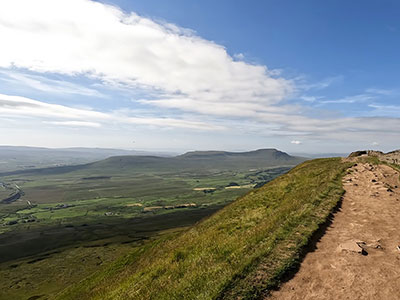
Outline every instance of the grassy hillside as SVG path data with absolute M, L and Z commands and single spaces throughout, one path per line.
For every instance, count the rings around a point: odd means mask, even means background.
M 284 160 L 268 161 L 268 153 L 296 161 L 285 153 L 274 150 L 243 153 L 230 153 L 226 152 L 206 153 L 206 158 L 190 157 L 197 152 L 171 160 L 160 157 L 145 157 L 131 156 L 115 157 L 92 164 L 15 172 L 8 176 L 0 176 L 0 277 L 5 279 L 0 282 L 0 299 L 26 299 L 40 295 L 44 298 L 49 298 L 65 288 L 78 282 L 112 261 L 165 232 L 192 225 L 201 219 L 210 215 L 255 187 L 263 184 L 290 170 L 293 165 L 262 168 L 264 164 L 275 164 Z M 250 161 L 253 165 L 258 156 L 260 162 L 256 168 L 250 168 Z M 208 168 L 218 161 L 221 170 Z M 239 169 L 234 168 L 233 156 L 237 158 Z M 16 193 L 21 194 L 18 199 L 8 200 Z M 220 158 L 221 154 L 226 157 L 227 167 Z
M 212 216 L 176 237 L 161 240 L 138 249 L 130 255 L 116 262 L 104 271 L 99 272 L 59 295 L 58 299 L 219 299 L 254 298 L 270 287 L 274 286 L 285 272 L 296 264 L 302 247 L 307 244 L 311 236 L 328 217 L 343 193 L 341 177 L 349 165 L 341 162 L 339 158 L 321 159 L 306 162 L 293 169 L 289 173 L 270 182 L 261 188 L 250 192 L 229 205 Z

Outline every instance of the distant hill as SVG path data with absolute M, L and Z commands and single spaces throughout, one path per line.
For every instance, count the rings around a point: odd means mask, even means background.
M 8 146 L 0 146 L 0 172 L 38 168 L 50 167 L 68 165 L 75 165 L 93 162 L 117 155 L 151 155 L 168 156 L 168 153 L 164 154 L 161 153 L 140 151 L 102 148 L 85 148 L 81 147 L 73 148 L 57 148 L 57 149 L 38 147 Z
M 275 149 L 260 149 L 255 151 L 243 152 L 205 151 L 195 151 L 172 157 L 148 156 L 129 155 L 117 156 L 110 157 L 106 159 L 87 164 L 72 166 L 57 167 L 11 172 L 14 174 L 20 173 L 41 174 L 60 174 L 70 172 L 78 172 L 89 175 L 95 174 L 98 175 L 123 174 L 125 172 L 140 172 L 147 171 L 162 172 L 179 171 L 183 172 L 190 171 L 204 171 L 211 172 L 216 171 L 261 169 L 282 166 L 294 166 L 306 160 L 306 158 L 291 156 L 284 152 L 279 151 Z
M 237 158 L 248 157 L 264 159 L 279 159 L 290 160 L 292 157 L 286 153 L 275 149 L 258 149 L 258 150 L 246 152 L 237 152 L 215 151 L 191 151 L 176 157 L 179 158 L 208 158 L 212 157 L 219 158 L 223 157 L 226 158 Z
M 291 156 L 284 152 L 274 149 L 260 149 L 255 151 L 243 152 L 208 151 L 198 151 L 188 152 L 174 158 L 177 161 L 186 162 L 190 162 L 201 165 L 204 167 L 212 169 L 218 168 L 227 169 L 254 169 L 266 167 L 288 165 L 296 165 L 306 160 L 306 159 L 299 157 Z

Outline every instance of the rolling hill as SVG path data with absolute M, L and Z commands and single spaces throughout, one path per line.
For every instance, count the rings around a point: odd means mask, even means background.
M 83 164 L 105 159 L 111 156 L 122 155 L 158 155 L 162 156 L 171 155 L 167 153 L 153 153 L 141 151 L 103 148 L 86 148 L 82 147 L 70 148 L 54 148 L 11 146 L 0 146 L 0 172 L 50 167 L 58 166 Z

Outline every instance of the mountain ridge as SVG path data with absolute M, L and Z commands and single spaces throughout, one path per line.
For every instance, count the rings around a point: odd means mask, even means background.
M 150 152 L 134 150 L 129 150 L 106 148 L 87 148 L 83 147 L 67 148 L 54 148 L 2 145 L 4 146 L 0 146 L 0 173 L 2 172 L 22 170 L 42 168 L 61 166 L 67 166 L 84 164 L 93 162 L 107 158 L 111 156 L 122 155 L 137 155 L 135 156 L 146 155 L 171 156 L 171 153 L 154 152 Z
M 36 173 L 45 174 L 59 174 L 77 171 L 87 172 L 98 174 L 104 174 L 117 173 L 122 171 L 129 172 L 140 172 L 143 170 L 149 170 L 165 172 L 177 168 L 184 172 L 194 170 L 210 171 L 241 170 L 258 169 L 282 166 L 294 166 L 306 160 L 306 158 L 291 156 L 284 152 L 274 149 L 259 149 L 254 151 L 240 152 L 212 151 L 194 151 L 173 157 L 165 157 L 150 155 L 130 155 L 114 156 L 101 160 L 85 164 L 23 170 L 0 173 L 1 176 L 16 174 L 32 174 Z

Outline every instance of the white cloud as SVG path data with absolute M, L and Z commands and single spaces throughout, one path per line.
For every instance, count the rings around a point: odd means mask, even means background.
M 380 144 L 377 142 L 372 142 L 371 144 L 372 146 L 376 146 Z
M 24 97 L 0 94 L 0 116 L 15 117 L 29 117 L 55 125 L 69 126 L 96 127 L 100 127 L 102 123 L 106 123 L 110 126 L 113 124 L 132 124 L 148 126 L 153 126 L 171 128 L 186 128 L 198 130 L 221 130 L 225 127 L 212 124 L 208 124 L 203 122 L 190 120 L 171 118 L 145 117 L 135 117 L 116 111 L 107 113 L 86 109 L 73 108 L 62 105 L 55 104 L 51 104 L 36 100 Z
M 339 99 L 333 100 L 328 100 L 320 101 L 319 103 L 325 104 L 329 104 L 333 103 L 338 104 L 348 104 L 365 102 L 371 100 L 375 98 L 375 96 L 368 94 L 358 94 L 360 95 L 351 96 Z
M 400 119 L 376 117 L 364 118 L 319 119 L 306 117 L 295 114 L 295 110 L 291 112 L 286 112 L 284 107 L 277 107 L 256 114 L 256 120 L 247 119 L 247 121 L 241 118 L 236 120 L 228 118 L 224 120 L 209 118 L 197 118 L 193 115 L 187 115 L 182 118 L 166 117 L 157 117 L 148 113 L 139 117 L 135 110 L 116 110 L 108 112 L 104 112 L 88 109 L 74 108 L 63 105 L 48 103 L 24 97 L 0 94 L 0 116 L 10 118 L 29 118 L 55 125 L 63 126 L 100 127 L 119 127 L 128 125 L 164 128 L 176 128 L 211 131 L 223 131 L 227 133 L 250 133 L 269 136 L 283 136 L 302 137 L 302 139 L 360 140 L 372 139 L 378 135 L 383 138 L 398 136 L 398 128 L 400 128 Z M 228 111 L 227 114 L 239 114 L 241 106 L 237 103 L 236 111 Z M 213 107 L 205 107 L 204 113 L 212 111 Z M 293 140 L 292 144 L 301 144 L 301 140 Z M 216 107 L 222 114 L 223 108 Z
M 291 144 L 295 144 L 298 145 L 302 144 L 302 142 L 298 140 L 293 140 L 292 139 Z
M 382 89 L 370 88 L 365 91 L 368 93 L 375 94 L 385 96 L 391 96 L 398 95 L 399 93 L 398 91 L 389 89 Z
M 0 114 L 11 116 L 11 115 L 18 116 L 26 116 L 47 118 L 52 117 L 52 118 L 71 119 L 88 119 L 106 120 L 111 118 L 107 114 L 100 112 L 90 110 L 78 109 L 56 104 L 51 104 L 39 101 L 24 97 L 0 94 Z
M 104 97 L 100 92 L 94 89 L 88 88 L 81 85 L 65 81 L 50 79 L 44 76 L 27 74 L 20 72 L 9 70 L 5 71 L 3 69 L 0 73 L 1 76 L 0 79 L 1 80 L 14 85 L 20 85 L 27 86 L 34 89 L 48 93 L 67 94 L 74 94 L 87 96 Z
M 234 54 L 234 58 L 238 60 L 243 60 L 245 58 L 243 53 L 236 53 L 238 54 Z
M 150 19 L 139 16 L 134 13 L 126 14 L 117 8 L 100 3 L 86 0 L 10 0 L 0 2 L 0 29 L 2 40 L 0 51 L 0 67 L 7 68 L 11 67 L 24 68 L 38 72 L 50 72 L 70 75 L 83 74 L 114 84 L 122 83 L 131 87 L 154 91 L 166 101 L 172 99 L 168 106 L 178 108 L 186 105 L 185 99 L 209 104 L 223 103 L 228 110 L 231 105 L 238 103 L 246 103 L 267 106 L 278 103 L 292 92 L 292 83 L 284 78 L 277 78 L 274 72 L 261 65 L 255 65 L 233 59 L 222 46 L 198 37 L 192 32 L 168 23 L 158 23 Z
M 78 127 L 88 127 L 97 128 L 101 127 L 101 124 L 99 123 L 94 122 L 78 121 L 43 121 L 43 123 L 48 124 L 65 126 Z
M 368 107 L 371 107 L 369 108 L 373 109 L 369 114 L 369 115 L 376 116 L 388 116 L 399 117 L 400 115 L 400 105 L 391 105 L 373 104 L 369 104 Z
M 299 98 L 307 102 L 315 102 L 319 100 L 319 99 L 323 99 L 325 97 L 309 96 L 302 96 Z
M 309 146 L 309 139 L 363 140 L 376 140 L 375 136 L 398 137 L 400 124 L 397 107 L 370 105 L 375 114 L 383 115 L 391 112 L 392 118 L 377 117 L 365 118 L 334 118 L 315 113 L 314 109 L 286 102 L 295 91 L 320 91 L 343 80 L 342 76 L 327 78 L 313 84 L 307 84 L 300 80 L 293 82 L 282 77 L 279 70 L 269 70 L 266 66 L 247 63 L 241 54 L 230 56 L 223 46 L 203 39 L 191 31 L 172 24 L 159 22 L 132 13 L 126 14 L 119 9 L 99 2 L 84 0 L 0 0 L 0 66 L 9 80 L 19 81 L 25 85 L 46 93 L 64 93 L 97 96 L 95 86 L 84 87 L 47 78 L 48 73 L 85 76 L 112 88 L 133 90 L 144 99 L 134 99 L 141 108 L 145 104 L 150 113 L 143 114 L 121 109 L 118 105 L 111 111 L 72 108 L 67 105 L 52 104 L 28 98 L 0 94 L 0 115 L 9 118 L 33 118 L 37 121 L 59 126 L 106 127 L 118 125 L 153 126 L 159 128 L 186 128 L 198 130 L 219 130 L 249 132 L 259 135 L 285 136 L 284 144 L 292 138 L 295 145 L 300 143 L 299 139 Z M 337 99 L 330 99 L 308 95 L 300 98 L 312 106 L 317 103 L 368 103 L 379 95 L 387 95 L 390 91 L 370 89 L 359 95 Z M 21 69 L 29 71 L 22 75 Z
M 305 78 L 303 76 L 299 76 L 301 77 L 297 78 L 298 83 L 297 88 L 299 89 L 308 91 L 309 90 L 322 90 L 327 88 L 343 80 L 343 76 L 339 76 L 331 77 L 326 78 L 317 82 L 313 83 L 304 82 Z

